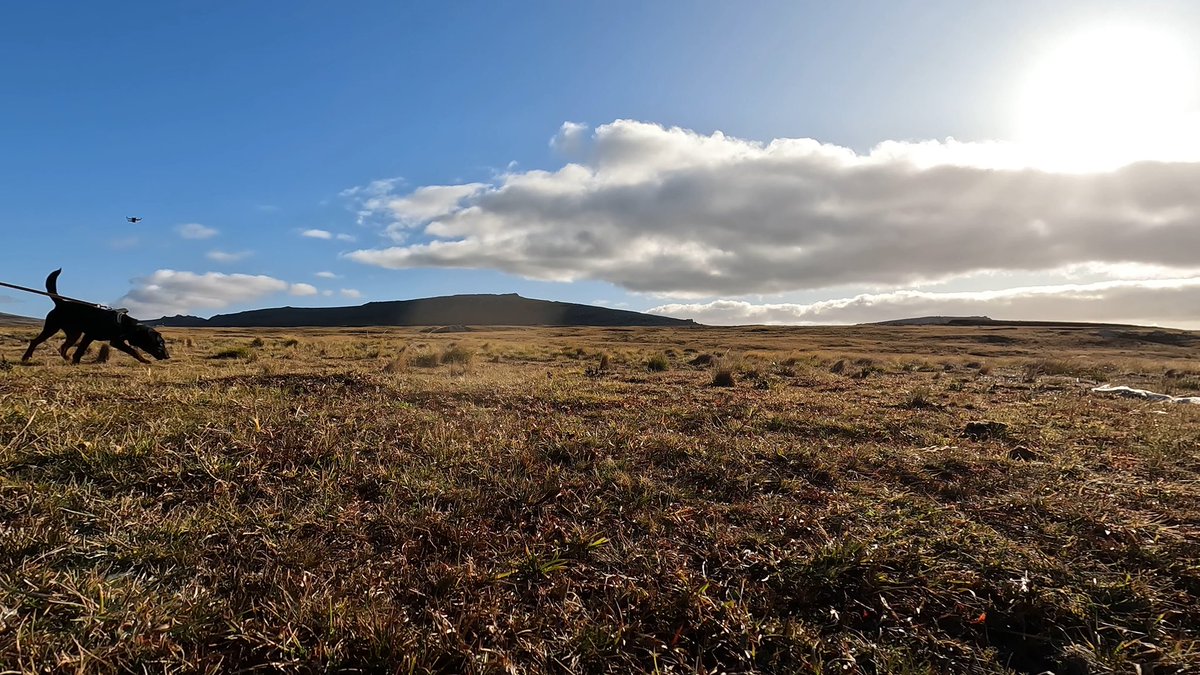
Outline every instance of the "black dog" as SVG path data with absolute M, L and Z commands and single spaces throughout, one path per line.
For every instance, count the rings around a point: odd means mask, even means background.
M 58 352 L 66 359 L 68 350 L 82 335 L 83 339 L 76 349 L 72 362 L 78 364 L 94 340 L 108 341 L 115 348 L 132 356 L 142 363 L 150 363 L 128 344 L 138 347 L 159 360 L 168 359 L 169 355 L 163 338 L 158 332 L 130 317 L 126 312 L 59 298 L 56 284 L 61 268 L 51 273 L 46 280 L 47 291 L 53 295 L 55 306 L 46 317 L 43 331 L 32 340 L 21 361 L 29 360 L 37 346 L 61 330 L 66 334 L 66 340 Z

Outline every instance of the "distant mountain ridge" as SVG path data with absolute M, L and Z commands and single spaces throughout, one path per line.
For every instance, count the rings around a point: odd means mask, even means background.
M 9 314 L 0 312 L 0 326 L 22 326 L 39 324 L 42 320 L 33 318 Z
M 486 325 L 530 326 L 535 325 L 570 326 L 697 326 L 695 321 L 595 306 L 524 298 L 514 293 L 445 296 L 412 300 L 373 302 L 358 306 L 301 308 L 281 307 L 215 315 L 209 319 L 181 315 L 148 321 L 151 325 L 169 327 L 332 327 Z
M 994 323 L 992 319 L 986 316 L 925 316 L 876 322 L 872 322 L 866 325 L 899 326 L 942 325 L 984 325 Z

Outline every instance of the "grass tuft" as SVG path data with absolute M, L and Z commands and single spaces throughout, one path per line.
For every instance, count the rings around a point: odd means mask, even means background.
M 420 368 L 437 368 L 441 363 L 441 357 L 437 352 L 425 350 L 411 355 L 408 360 L 409 365 Z
M 461 345 L 453 345 L 443 350 L 438 360 L 443 364 L 451 364 L 463 366 L 470 365 L 474 357 L 474 352 L 466 347 Z
M 654 372 L 660 372 L 667 371 L 670 367 L 670 362 L 668 356 L 664 353 L 659 353 L 651 356 L 647 359 L 646 364 L 647 369 Z
M 719 363 L 713 370 L 712 374 L 711 385 L 717 387 L 734 387 L 736 384 L 735 370 L 733 366 L 725 363 Z
M 238 346 L 221 350 L 212 354 L 207 358 L 215 360 L 248 360 L 254 358 L 254 354 L 250 347 L 246 346 Z
M 934 408 L 938 405 L 934 402 L 932 392 L 927 386 L 918 386 L 908 392 L 902 404 L 904 408 L 913 409 L 919 409 Z

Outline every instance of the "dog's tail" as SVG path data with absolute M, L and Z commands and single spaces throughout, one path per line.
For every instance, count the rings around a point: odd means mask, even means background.
M 48 292 L 56 296 L 58 295 L 57 284 L 57 280 L 62 270 L 60 268 L 50 273 L 46 279 L 45 283 L 47 291 Z M 56 305 L 61 301 L 55 296 L 53 299 Z

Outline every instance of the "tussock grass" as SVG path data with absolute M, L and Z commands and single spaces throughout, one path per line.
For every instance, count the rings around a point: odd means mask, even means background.
M 1051 377 L 1055 376 L 1081 378 L 1098 381 L 1106 379 L 1110 374 L 1123 371 L 1112 362 L 1099 362 L 1077 358 L 1070 359 L 1056 358 L 1040 358 L 1026 362 L 1023 367 L 1024 380 L 1032 382 L 1041 377 Z
M 907 408 L 914 409 L 932 408 L 937 406 L 934 400 L 934 396 L 930 388 L 925 386 L 918 386 L 908 392 L 905 397 L 902 405 Z
M 665 353 L 659 353 L 650 356 L 646 361 L 646 365 L 647 369 L 653 372 L 662 372 L 668 370 L 670 367 L 670 361 L 668 355 Z
M 435 368 L 442 364 L 441 355 L 436 352 L 427 350 L 411 354 L 408 359 L 408 364 L 415 367 L 422 368 Z
M 441 352 L 439 359 L 442 364 L 451 364 L 463 366 L 469 365 L 472 361 L 474 357 L 474 351 L 462 345 L 451 345 Z
M 214 360 L 232 360 L 237 359 L 246 360 L 253 359 L 255 355 L 252 349 L 247 346 L 237 346 L 220 350 L 210 355 L 208 358 Z
M 487 334 L 490 356 L 457 376 L 408 366 L 428 354 L 438 368 L 456 336 L 403 331 L 288 331 L 303 342 L 286 349 L 272 331 L 169 331 L 169 341 L 195 340 L 196 353 L 145 367 L 117 354 L 109 367 L 69 366 L 54 356 L 0 376 L 0 670 L 238 672 L 811 672 L 890 673 L 1187 672 L 1199 662 L 1200 410 L 1093 395 L 1066 375 L 1025 383 L 1026 365 L 1042 359 L 1109 365 L 1127 385 L 1150 387 L 1194 378 L 1189 350 L 1154 344 L 1135 359 L 1047 331 L 1012 331 L 1010 341 L 979 343 L 965 330 L 861 328 L 803 330 L 495 329 Z M 755 358 L 647 374 L 643 359 L 670 349 L 678 354 L 757 354 Z M 0 364 L 18 360 L 28 331 L 0 330 Z M 586 379 L 578 361 L 578 349 L 613 360 L 609 375 Z M 259 336 L 266 343 L 249 359 L 213 360 L 207 356 Z M 971 421 L 999 421 L 1005 433 L 963 433 Z M 744 386 L 707 387 L 723 367 Z M 904 369 L 905 357 L 935 366 Z
M 731 366 L 725 365 L 719 365 L 713 369 L 711 382 L 712 386 L 719 387 L 732 387 L 736 385 L 735 371 Z

